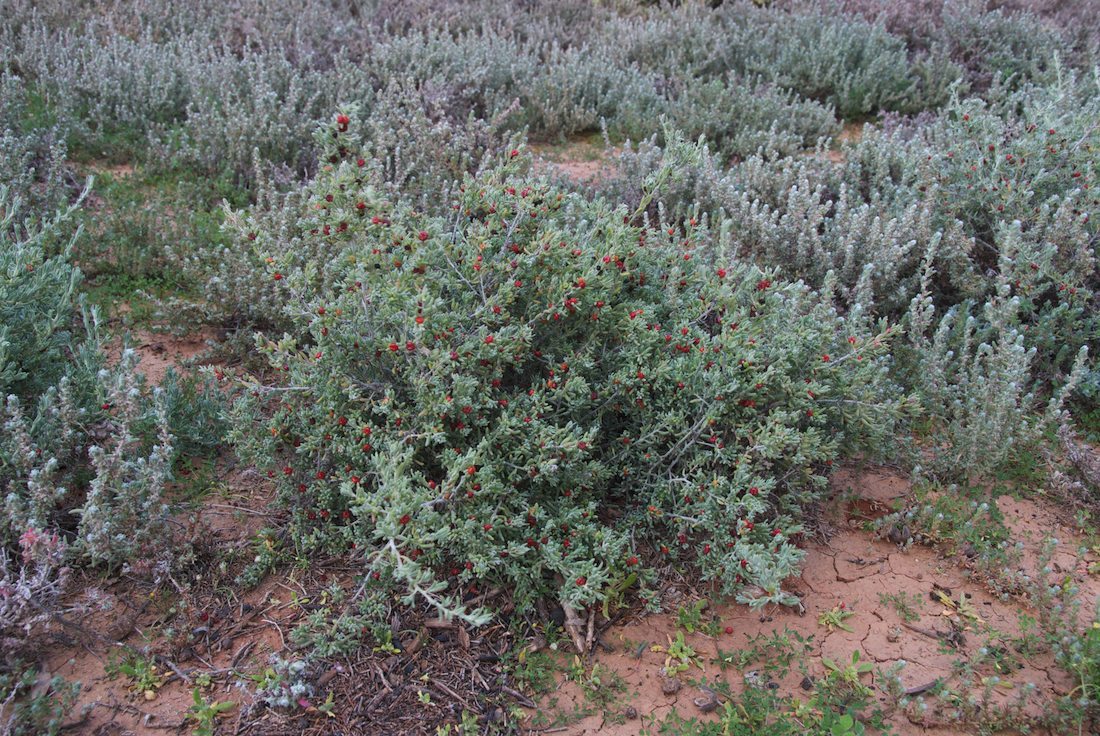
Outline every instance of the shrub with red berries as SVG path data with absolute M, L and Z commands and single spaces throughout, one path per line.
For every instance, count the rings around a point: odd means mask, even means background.
M 320 218 L 309 203 L 301 209 L 302 227 L 348 221 L 326 271 L 324 290 L 313 289 L 311 270 L 293 267 L 278 233 L 260 233 L 270 253 L 269 272 L 282 272 L 295 333 L 276 342 L 258 338 L 283 384 L 266 388 L 253 385 L 238 404 L 235 440 L 281 486 L 280 502 L 291 511 L 293 537 L 303 549 L 353 550 L 370 568 L 452 614 L 464 611 L 461 601 L 484 584 L 507 586 L 521 604 L 548 595 L 574 607 L 596 604 L 648 561 L 672 557 L 750 603 L 793 602 L 782 582 L 797 571 L 802 516 L 842 448 L 889 424 L 896 408 L 880 368 L 887 337 L 845 320 L 807 287 L 699 247 L 707 235 L 699 228 L 643 228 L 623 209 L 560 191 L 523 174 L 525 158 L 505 156 L 498 166 L 465 181 L 451 217 L 430 217 L 397 208 L 354 214 L 356 163 L 349 160 L 320 172 L 303 202 L 334 201 Z

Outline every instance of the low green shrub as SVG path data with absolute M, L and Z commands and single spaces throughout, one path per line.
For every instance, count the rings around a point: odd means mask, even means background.
M 301 549 L 356 550 L 376 579 L 393 582 L 451 613 L 463 612 L 462 596 L 473 582 L 507 585 L 520 605 L 545 595 L 579 608 L 599 602 L 650 558 L 682 558 L 726 591 L 756 605 L 795 600 L 781 586 L 803 555 L 795 544 L 805 513 L 841 450 L 888 430 L 900 404 L 882 369 L 891 328 L 837 315 L 828 297 L 707 248 L 703 225 L 655 228 L 634 226 L 630 211 L 562 192 L 521 173 L 524 157 L 514 150 L 505 162 L 465 180 L 450 216 L 432 217 L 386 204 L 364 180 L 354 157 L 325 168 L 301 197 L 300 229 L 328 250 L 326 263 L 304 262 L 279 231 L 252 230 L 263 217 L 239 221 L 267 262 L 257 275 L 281 301 L 294 331 L 278 340 L 257 338 L 280 377 L 277 385 L 246 384 L 231 435 L 246 456 L 278 482 L 280 504 L 291 512 L 291 535 Z M 670 161 L 649 187 L 658 185 L 679 162 Z M 681 158 L 698 153 L 678 143 Z
M 105 342 L 96 310 L 86 308 L 75 292 L 82 276 L 69 259 L 75 239 L 60 235 L 76 207 L 51 220 L 14 222 L 19 202 L 9 202 L 7 191 L 0 191 L 0 207 L 9 213 L 0 227 L 0 386 L 3 432 L 0 436 L 0 486 L 6 518 L 0 530 L 0 543 L 10 548 L 26 534 L 61 534 L 68 546 L 70 558 L 118 569 L 138 556 L 156 556 L 171 538 L 164 533 L 167 511 L 165 492 L 177 454 L 172 426 L 181 430 L 187 448 L 208 449 L 219 433 L 220 397 L 210 385 L 171 376 L 164 389 L 149 390 L 137 369 L 138 355 L 126 347 L 115 364 L 108 365 Z

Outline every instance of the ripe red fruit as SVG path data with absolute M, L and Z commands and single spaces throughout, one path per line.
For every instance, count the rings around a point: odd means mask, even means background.
M 636 556 L 632 556 L 627 559 L 627 563 L 629 566 L 633 566 L 638 564 L 638 559 Z
M 396 352 L 400 349 L 397 343 L 393 342 L 394 343 L 390 343 L 388 347 L 391 352 Z
M 726 274 L 727 273 L 725 269 L 719 269 L 717 270 L 717 274 L 720 279 L 725 278 Z
M 757 496 L 760 490 L 756 487 L 750 487 L 749 491 L 750 495 Z
M 765 290 L 771 286 L 772 282 L 768 279 L 763 279 L 757 282 L 757 290 Z
M 423 324 L 425 320 L 425 319 L 422 315 L 418 315 L 415 319 L 416 324 Z
M 725 627 L 725 632 L 727 635 L 735 633 L 733 627 L 729 626 L 726 626 L 728 627 Z
M 419 240 L 421 241 L 425 241 L 429 238 L 429 234 L 425 231 L 420 231 L 418 235 Z
M 576 583 L 578 586 L 582 586 L 586 585 L 587 581 L 586 577 L 585 576 L 581 576 L 576 579 Z
M 346 126 L 350 123 L 350 119 L 347 115 L 343 114 L 338 114 L 336 120 L 339 125 Z
M 277 281 L 281 280 L 283 277 L 282 273 L 276 272 L 273 276 L 274 280 Z
M 494 341 L 494 337 L 491 335 L 489 335 L 484 338 L 484 343 L 487 345 L 491 345 Z
M 365 165 L 365 161 L 363 158 L 359 158 L 356 163 L 358 167 L 364 167 Z

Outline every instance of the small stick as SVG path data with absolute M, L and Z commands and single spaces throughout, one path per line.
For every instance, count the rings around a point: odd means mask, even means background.
M 159 661 L 170 669 L 181 679 L 191 685 L 192 681 L 190 676 L 179 669 L 175 663 L 164 657 L 158 657 Z
M 910 696 L 922 694 L 930 690 L 939 684 L 940 680 L 937 679 L 925 684 L 909 688 L 904 691 L 906 695 Z

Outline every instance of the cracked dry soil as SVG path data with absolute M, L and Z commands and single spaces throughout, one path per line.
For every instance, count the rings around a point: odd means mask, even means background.
M 969 575 L 964 559 L 945 558 L 932 549 L 915 545 L 906 551 L 864 529 L 866 520 L 886 514 L 890 503 L 910 494 L 909 481 L 888 471 L 840 469 L 831 480 L 834 492 L 854 490 L 856 501 L 837 505 L 830 521 L 835 531 L 827 542 L 808 542 L 802 574 L 786 586 L 801 597 L 805 613 L 789 608 L 769 608 L 759 612 L 734 602 L 709 606 L 703 619 L 716 616 L 723 630 L 730 626 L 734 633 L 712 637 L 702 633 L 684 634 L 703 666 L 682 674 L 683 687 L 672 693 L 661 671 L 667 654 L 651 650 L 650 644 L 666 645 L 678 628 L 675 614 L 651 615 L 608 630 L 603 639 L 614 651 L 598 651 L 593 661 L 613 670 L 625 681 L 626 691 L 608 711 L 619 718 L 608 718 L 600 710 L 556 732 L 570 736 L 624 736 L 657 732 L 657 725 L 675 709 L 681 716 L 717 721 L 717 713 L 706 714 L 693 702 L 703 693 L 687 680 L 724 678 L 735 693 L 744 689 L 744 675 L 734 668 L 721 671 L 711 660 L 723 652 L 746 648 L 750 638 L 789 630 L 812 639 L 809 655 L 794 663 L 788 676 L 778 683 L 781 692 L 803 699 L 801 663 L 814 679 L 825 675 L 824 656 L 841 663 L 850 661 L 853 651 L 882 670 L 904 660 L 899 676 L 904 689 L 918 690 L 940 677 L 952 682 L 955 662 L 972 658 L 981 647 L 995 647 L 1021 633 L 1020 615 L 1035 615 L 1021 601 L 1002 601 Z M 1054 697 L 1071 692 L 1073 683 L 1049 655 L 1016 658 L 1020 668 L 1000 675 L 1009 685 L 995 688 L 990 708 L 1014 701 L 1025 682 L 1036 685 L 1035 694 L 1024 707 L 1025 714 L 1039 716 Z M 1078 536 L 1050 510 L 1030 501 L 1004 497 L 997 501 L 1015 538 L 1025 542 L 1024 567 L 1028 567 L 1043 536 L 1053 533 L 1062 540 L 1064 549 L 1077 549 Z M 932 697 L 923 716 L 894 707 L 877 671 L 860 679 L 874 690 L 879 705 L 888 713 L 887 723 L 897 735 L 930 734 L 950 736 L 975 733 L 975 727 L 954 723 Z M 1087 560 L 1064 554 L 1054 558 L 1055 575 L 1070 576 L 1081 587 L 1083 615 L 1093 612 L 1100 584 L 1087 570 Z M 586 705 L 584 695 L 574 683 L 565 681 L 541 703 L 564 713 Z M 819 615 L 843 603 L 855 614 L 845 621 L 852 632 L 819 625 Z M 964 616 L 932 595 L 933 589 L 948 590 L 956 601 L 964 593 L 976 617 Z M 901 594 L 911 603 L 912 614 L 907 621 L 895 606 L 882 602 L 880 596 Z

